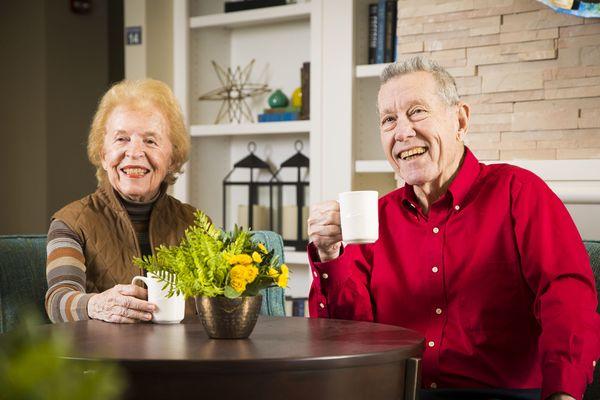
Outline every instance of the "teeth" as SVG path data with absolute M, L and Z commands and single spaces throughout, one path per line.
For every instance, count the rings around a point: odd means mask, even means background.
M 426 152 L 426 148 L 422 147 L 416 147 L 409 150 L 401 152 L 400 154 L 400 158 L 404 160 L 414 155 L 418 155 L 422 154 Z
M 147 171 L 146 169 L 138 168 L 128 168 L 122 170 L 128 175 L 143 175 L 147 173 Z

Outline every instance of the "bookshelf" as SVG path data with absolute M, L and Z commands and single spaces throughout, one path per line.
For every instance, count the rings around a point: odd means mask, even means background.
M 190 126 L 190 133 L 192 137 L 228 136 L 243 135 L 272 135 L 293 134 L 309 134 L 311 130 L 311 126 L 310 121 L 291 121 L 287 122 L 255 123 L 229 124 L 216 124 L 194 125 Z
M 173 17 L 174 91 L 183 108 L 192 138 L 191 154 L 183 176 L 178 180 L 174 188 L 174 195 L 180 199 L 202 209 L 221 225 L 222 219 L 222 180 L 236 162 L 248 154 L 248 142 L 253 141 L 257 144 L 256 155 L 271 164 L 274 170 L 286 159 L 295 154 L 294 141 L 302 140 L 304 154 L 311 158 L 311 168 L 315 155 L 311 145 L 320 141 L 321 132 L 320 109 L 321 91 L 320 70 L 321 46 L 321 0 L 237 12 L 223 13 L 224 0 L 173 0 Z M 310 92 L 311 120 L 262 123 L 249 122 L 213 124 L 221 103 L 198 101 L 199 96 L 221 85 L 210 61 L 215 61 L 223 68 L 245 67 L 252 59 L 256 60 L 248 82 L 268 84 L 271 90 L 280 89 L 289 97 L 295 88 L 300 87 L 300 69 L 303 62 L 311 61 Z M 285 258 L 292 271 L 288 293 L 295 297 L 307 297 L 311 280 L 305 253 L 285 250 Z M 310 198 L 307 203 L 319 200 L 319 175 L 310 168 Z M 267 94 L 247 100 L 254 117 L 267 106 Z M 237 210 L 232 203 L 227 210 L 228 224 L 233 225 Z M 239 195 L 233 189 L 230 193 L 231 199 Z
M 230 29 L 260 25 L 280 23 L 301 20 L 305 20 L 310 18 L 312 6 L 309 2 L 304 4 L 294 4 L 243 11 L 227 13 L 223 13 L 213 14 L 191 17 L 189 25 L 191 29 L 202 28 L 213 28 L 217 27 Z

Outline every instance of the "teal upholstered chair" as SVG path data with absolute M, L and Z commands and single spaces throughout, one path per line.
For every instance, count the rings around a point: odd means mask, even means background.
M 25 308 L 32 309 L 38 312 L 45 322 L 49 322 L 47 318 L 44 306 L 44 298 L 47 287 L 45 274 L 46 254 L 46 235 L 24 235 L 22 236 L 0 236 L 0 334 L 9 330 L 18 322 L 20 312 Z
M 45 275 L 46 255 L 46 235 L 23 235 L 21 236 L 0 236 L 0 333 L 5 332 L 13 327 L 19 319 L 19 313 L 25 308 L 37 310 L 44 320 L 48 322 L 44 305 L 44 300 L 47 284 Z M 263 301 L 260 314 L 275 316 L 284 316 L 284 289 L 273 287 L 263 291 Z M 254 236 L 255 240 L 263 242 L 269 250 L 274 249 L 280 260 L 284 261 L 283 244 L 281 237 L 276 233 L 268 231 L 257 231 Z
M 263 299 L 260 313 L 264 315 L 277 316 L 285 316 L 285 298 L 284 289 L 277 287 L 271 287 L 261 291 Z M 284 262 L 283 241 L 279 234 L 269 231 L 256 231 L 252 238 L 256 241 L 259 241 L 265 244 L 268 250 L 274 250 L 276 254 L 282 262 Z

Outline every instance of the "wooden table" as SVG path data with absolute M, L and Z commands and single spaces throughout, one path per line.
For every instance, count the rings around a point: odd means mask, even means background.
M 72 336 L 73 348 L 66 357 L 82 360 L 115 360 L 127 371 L 129 386 L 127 398 L 144 399 L 181 399 L 188 398 L 209 399 L 311 399 L 345 399 L 414 399 L 418 391 L 420 370 L 419 360 L 424 348 L 424 339 L 416 332 L 394 326 L 362 322 L 324 319 L 260 317 L 250 338 L 245 340 L 216 340 L 208 338 L 200 322 L 193 320 L 174 325 L 160 325 L 148 323 L 128 324 L 113 324 L 96 321 L 87 321 L 45 325 L 40 328 L 51 334 L 68 334 Z

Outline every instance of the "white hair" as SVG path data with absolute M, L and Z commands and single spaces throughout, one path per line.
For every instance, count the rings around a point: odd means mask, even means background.
M 396 62 L 389 65 L 384 69 L 380 76 L 381 86 L 390 80 L 407 74 L 421 71 L 430 73 L 436 81 L 438 87 L 438 91 L 441 98 L 448 106 L 456 105 L 460 101 L 454 78 L 441 66 L 435 61 L 421 57 L 414 57 L 401 62 Z

